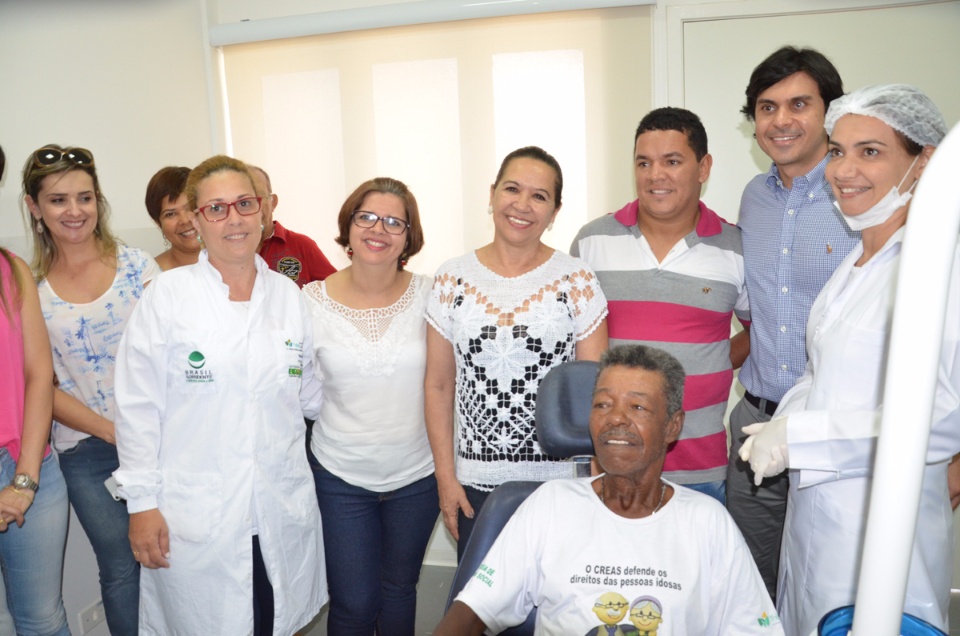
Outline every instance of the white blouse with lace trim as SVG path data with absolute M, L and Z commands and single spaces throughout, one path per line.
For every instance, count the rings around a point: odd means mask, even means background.
M 324 468 L 350 484 L 376 492 L 395 490 L 433 473 L 433 463 L 423 416 L 423 383 L 426 359 L 426 327 L 424 313 L 431 286 L 431 278 L 415 274 L 403 295 L 389 307 L 359 310 L 347 307 L 328 297 L 324 282 L 313 282 L 303 287 L 310 309 L 313 328 L 314 361 L 323 376 L 324 401 L 312 434 L 311 450 Z
M 534 424 L 535 399 L 540 380 L 553 366 L 575 359 L 576 342 L 588 337 L 607 316 L 606 300 L 593 273 L 585 262 L 556 250 L 544 264 L 520 276 L 506 279 L 483 266 L 473 252 L 447 262 L 438 269 L 427 310 L 427 321 L 453 345 L 456 362 L 456 466 L 459 482 L 487 492 L 507 480 L 542 480 L 572 476 L 570 463 L 545 455 L 537 442 Z

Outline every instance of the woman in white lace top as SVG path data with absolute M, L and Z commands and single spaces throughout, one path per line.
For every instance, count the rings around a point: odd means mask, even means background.
M 430 278 L 403 270 L 408 258 L 423 248 L 423 236 L 415 197 L 402 182 L 389 178 L 375 178 L 360 185 L 340 208 L 338 243 L 345 247 L 352 262 L 349 267 L 303 288 L 311 310 L 314 335 L 313 359 L 324 377 L 324 400 L 311 440 L 312 463 L 322 518 L 330 601 L 327 630 L 330 635 L 386 633 L 402 636 L 414 634 L 417 584 L 426 546 L 438 515 L 438 495 L 423 413 L 423 380 L 426 361 L 426 328 L 424 313 L 431 286 Z
M 506 480 L 544 480 L 573 475 L 570 465 L 543 453 L 537 441 L 534 426 L 535 399 L 540 380 L 553 367 L 576 358 L 596 360 L 607 347 L 606 301 L 592 271 L 584 262 L 543 244 L 540 237 L 551 226 L 561 206 L 562 172 L 555 158 L 536 146 L 517 149 L 505 157 L 490 192 L 489 212 L 493 217 L 495 233 L 492 243 L 443 264 L 437 273 L 427 312 L 427 369 L 425 387 L 427 428 L 433 452 L 444 523 L 458 543 L 458 557 L 462 554 L 476 515 L 490 491 Z M 454 443 L 454 419 L 458 424 Z

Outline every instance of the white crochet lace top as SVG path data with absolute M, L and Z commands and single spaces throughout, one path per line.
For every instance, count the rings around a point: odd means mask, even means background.
M 592 271 L 584 261 L 556 251 L 544 264 L 514 279 L 500 276 L 481 264 L 473 252 L 444 263 L 437 272 L 427 311 L 427 321 L 453 345 L 456 362 L 456 475 L 462 484 L 488 491 L 507 480 L 542 480 L 573 476 L 569 462 L 545 455 L 537 442 L 534 424 L 535 399 L 540 380 L 554 366 L 575 359 L 576 343 L 591 334 L 607 315 L 606 300 Z
M 395 490 L 433 473 L 433 463 L 424 421 L 423 386 L 426 358 L 426 326 L 424 314 L 431 287 L 431 278 L 415 274 L 403 295 L 389 307 L 358 310 L 342 305 L 328 296 L 323 282 L 313 282 L 302 288 L 310 309 L 313 332 L 314 363 L 323 377 L 323 404 L 313 431 L 311 450 L 325 468 L 348 483 L 379 493 Z

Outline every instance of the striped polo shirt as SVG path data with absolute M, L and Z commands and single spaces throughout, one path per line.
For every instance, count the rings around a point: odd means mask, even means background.
M 683 407 L 687 415 L 679 441 L 669 448 L 664 465 L 664 476 L 679 484 L 695 484 L 725 479 L 728 449 L 723 421 L 733 376 L 730 354 L 731 317 L 734 311 L 742 322 L 749 323 L 749 305 L 747 299 L 740 232 L 700 202 L 699 219 L 694 230 L 672 248 L 660 263 L 637 226 L 639 204 L 636 200 L 614 214 L 592 220 L 579 231 L 570 252 L 586 261 L 596 274 L 608 302 L 608 327 L 611 346 L 627 343 L 644 344 L 667 351 L 680 361 L 686 373 Z

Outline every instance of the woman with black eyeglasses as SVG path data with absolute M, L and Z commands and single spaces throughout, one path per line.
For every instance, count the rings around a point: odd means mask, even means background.
M 261 197 L 244 162 L 218 155 L 205 161 L 191 171 L 185 189 L 194 224 L 204 246 L 197 263 L 167 271 L 147 290 L 122 339 L 117 358 L 118 447 L 121 466 L 115 476 L 130 512 L 129 550 L 142 563 L 140 633 L 164 636 L 174 634 L 246 634 L 288 636 L 317 616 L 327 597 L 319 514 L 311 471 L 304 450 L 304 415 L 316 418 L 321 390 L 312 373 L 311 342 L 306 306 L 295 283 L 270 269 L 256 253 L 262 231 Z
M 360 185 L 345 201 L 339 213 L 337 242 L 346 249 L 352 264 L 322 281 L 303 287 L 313 317 L 313 358 L 324 378 L 324 400 L 311 442 L 311 457 L 322 516 L 330 599 L 327 632 L 332 636 L 375 633 L 403 636 L 415 633 L 416 587 L 426 547 L 440 508 L 423 413 L 423 384 L 426 356 L 425 308 L 431 286 L 431 278 L 405 271 L 408 259 L 420 251 L 424 242 L 416 199 L 404 183 L 390 178 L 375 178 Z
M 54 369 L 58 386 L 54 394 L 52 439 L 66 483 L 70 500 L 96 555 L 107 624 L 113 636 L 138 634 L 139 568 L 127 544 L 128 516 L 124 505 L 112 497 L 103 484 L 118 466 L 115 435 L 114 363 L 121 334 L 146 285 L 160 272 L 155 261 L 143 251 L 120 244 L 108 229 L 109 208 L 99 186 L 93 154 L 82 148 L 64 148 L 53 144 L 40 148 L 27 159 L 23 171 L 23 199 L 27 207 L 34 246 L 33 269 L 53 354 Z

